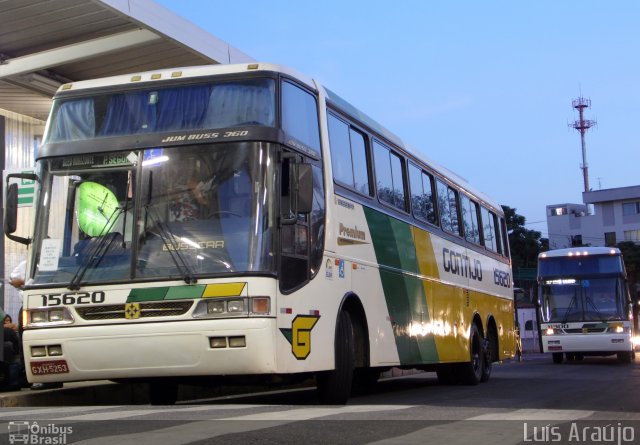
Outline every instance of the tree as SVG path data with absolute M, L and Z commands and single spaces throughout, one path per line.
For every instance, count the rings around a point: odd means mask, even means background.
M 516 213 L 517 209 L 502 205 L 505 215 L 512 261 L 513 270 L 516 271 L 522 268 L 537 268 L 537 262 L 538 254 L 544 250 L 543 248 L 546 240 L 541 238 L 541 232 L 530 230 L 525 228 L 526 218 Z
M 618 247 L 622 253 L 629 283 L 632 288 L 638 283 L 640 283 L 640 245 L 637 244 L 631 241 L 619 242 L 616 247 Z

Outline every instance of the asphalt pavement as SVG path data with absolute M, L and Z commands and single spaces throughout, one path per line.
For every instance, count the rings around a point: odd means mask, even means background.
M 143 383 L 115 383 L 110 380 L 65 383 L 62 388 L 35 390 L 26 388 L 16 391 L 0 392 L 0 407 L 77 406 L 118 405 L 133 405 L 148 404 L 148 386 Z M 275 388 L 250 386 L 246 387 L 234 386 L 220 386 L 205 388 L 197 386 L 180 385 L 178 401 L 184 401 L 227 396 L 259 391 L 266 391 Z M 395 368 L 381 375 L 382 378 L 400 377 L 417 373 L 422 371 L 408 370 L 402 370 Z M 533 353 L 522 356 L 524 361 L 544 358 L 543 354 Z M 307 382 L 302 385 L 295 385 L 296 387 L 313 385 L 313 382 Z

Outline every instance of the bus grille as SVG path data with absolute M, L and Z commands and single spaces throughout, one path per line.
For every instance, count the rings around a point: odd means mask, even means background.
M 607 331 L 607 327 L 603 328 L 595 328 L 589 327 L 591 328 L 578 328 L 564 329 L 564 332 L 568 334 L 574 334 L 589 333 L 603 333 Z
M 177 316 L 185 314 L 189 310 L 193 303 L 192 301 L 163 301 L 161 302 L 142 302 L 138 303 L 140 307 L 140 313 L 139 318 Z M 76 309 L 81 318 L 85 320 L 98 320 L 121 319 L 125 319 L 125 304 L 118 305 L 110 305 L 87 307 L 81 307 Z

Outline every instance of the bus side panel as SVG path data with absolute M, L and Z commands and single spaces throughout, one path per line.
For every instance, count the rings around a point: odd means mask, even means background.
M 441 362 L 457 362 L 468 361 L 470 356 L 468 335 L 473 317 L 473 312 L 467 303 L 465 290 L 469 284 L 468 274 L 463 263 L 460 259 L 466 250 L 444 239 L 430 234 L 416 228 L 416 239 L 428 238 L 432 246 L 430 254 L 433 258 L 434 264 L 438 269 L 436 277 L 440 280 L 431 284 L 429 294 L 433 295 L 434 303 L 434 332 Z
M 439 361 L 438 350 L 432 329 L 434 321 L 432 315 L 433 309 L 427 297 L 427 290 L 423 281 L 416 275 L 421 273 L 419 262 L 432 263 L 428 258 L 433 258 L 433 251 L 428 252 L 428 244 L 423 244 L 424 252 L 417 253 L 411 226 L 375 210 L 364 208 L 377 258 L 386 302 L 390 317 L 401 364 L 406 365 L 426 363 L 435 363 Z
M 400 364 L 393 328 L 393 323 L 388 310 L 383 287 L 383 281 L 377 265 L 372 232 L 367 220 L 363 206 L 336 195 L 333 201 L 338 205 L 331 207 L 333 218 L 327 219 L 332 222 L 327 233 L 334 233 L 328 237 L 335 242 L 334 246 L 327 240 L 327 249 L 333 247 L 336 255 L 332 264 L 324 264 L 324 269 L 320 271 L 319 277 L 334 284 L 343 281 L 342 274 L 351 274 L 350 289 L 345 289 L 341 296 L 350 291 L 359 298 L 364 308 L 369 334 L 369 361 L 371 366 L 392 366 Z M 332 291 L 338 293 L 337 289 Z

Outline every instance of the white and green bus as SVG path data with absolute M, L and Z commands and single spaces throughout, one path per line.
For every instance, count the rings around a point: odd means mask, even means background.
M 374 382 L 381 370 L 397 367 L 436 371 L 441 381 L 474 384 L 489 379 L 492 363 L 513 356 L 515 349 L 512 282 L 506 228 L 500 206 L 445 169 L 410 153 L 401 140 L 332 92 L 307 77 L 270 63 L 183 68 L 65 84 L 56 94 L 37 162 L 38 196 L 33 235 L 18 234 L 15 182 L 25 174 L 7 176 L 7 237 L 30 245 L 24 300 L 24 347 L 28 379 L 33 382 L 60 382 L 104 379 L 148 381 L 152 403 L 173 403 L 178 383 L 223 376 L 315 378 L 322 403 L 345 403 L 354 382 Z
M 570 361 L 579 360 L 588 355 L 602 356 L 615 355 L 621 363 L 630 363 L 635 355 L 633 340 L 634 330 L 632 308 L 623 258 L 620 249 L 609 247 L 577 247 L 548 251 L 538 255 L 538 285 L 541 310 L 541 327 L 543 351 L 552 354 L 554 364 L 562 363 L 564 358 Z

